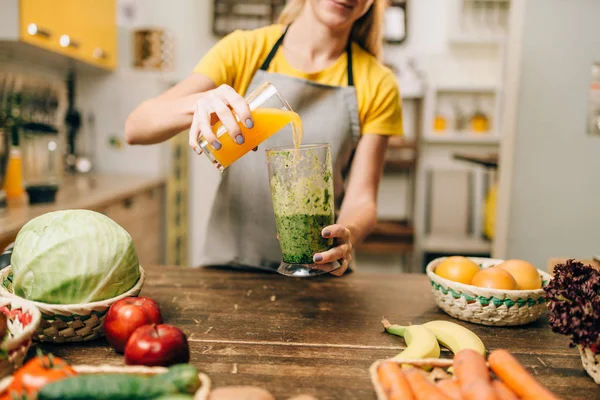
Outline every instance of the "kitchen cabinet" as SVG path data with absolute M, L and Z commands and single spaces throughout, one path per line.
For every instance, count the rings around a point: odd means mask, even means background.
M 162 248 L 164 189 L 163 187 L 155 187 L 141 192 L 114 203 L 103 209 L 99 210 L 123 227 L 131 236 L 137 251 L 139 260 L 142 265 L 159 264 L 163 261 L 163 253 Z
M 131 235 L 141 265 L 160 264 L 165 263 L 165 180 L 160 178 L 115 175 L 93 174 L 85 176 L 67 176 L 58 192 L 54 203 L 8 208 L 4 213 L 0 213 L 0 251 L 14 241 L 21 227 L 31 219 L 48 212 L 64 209 L 86 209 L 103 213 L 120 225 Z
M 27 44 L 80 61 L 88 65 L 111 71 L 116 68 L 118 61 L 117 26 L 116 19 L 116 0 L 1 0 L 2 9 L 8 11 L 0 17 L 0 39 L 5 39 Z M 14 20 L 18 21 L 16 32 L 11 31 L 14 24 Z

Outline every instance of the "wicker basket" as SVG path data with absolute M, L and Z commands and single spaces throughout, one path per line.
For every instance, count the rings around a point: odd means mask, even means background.
M 88 341 L 104 336 L 104 330 L 103 321 L 111 305 L 120 299 L 137 296 L 141 291 L 145 278 L 144 269 L 140 266 L 140 277 L 137 283 L 128 291 L 116 297 L 106 300 L 82 304 L 51 304 L 26 300 L 14 294 L 8 279 L 11 273 L 11 267 L 9 266 L 0 271 L 0 296 L 5 298 L 18 299 L 32 303 L 39 309 L 42 315 L 42 320 L 34 335 L 34 339 L 43 342 L 59 343 Z
M 385 362 L 393 362 L 402 365 L 408 364 L 417 367 L 431 367 L 431 371 L 428 375 L 428 379 L 434 382 L 440 374 L 446 374 L 445 370 L 453 365 L 453 360 L 451 359 L 432 358 L 418 359 L 402 359 L 392 358 L 390 359 L 378 360 L 371 364 L 369 370 L 371 382 L 375 391 L 378 400 L 389 400 L 379 382 L 377 372 L 379 365 Z M 447 374 L 448 378 L 451 374 Z
M 84 365 L 73 365 L 72 367 L 80 374 L 126 374 L 150 376 L 167 372 L 169 368 L 161 367 L 131 366 L 122 366 L 102 365 L 98 366 Z M 193 399 L 196 400 L 207 400 L 209 396 L 211 388 L 211 382 L 209 377 L 205 374 L 200 372 L 198 376 L 201 382 L 201 386 L 195 393 Z M 9 387 L 13 379 L 12 375 L 3 378 L 0 382 L 0 394 L 4 394 L 5 390 Z
M 451 281 L 441 277 L 434 272 L 437 265 L 446 258 L 442 257 L 431 261 L 426 268 L 426 272 L 431 282 L 433 295 L 438 306 L 449 315 L 460 320 L 483 325 L 498 326 L 512 326 L 528 324 L 540 318 L 546 310 L 544 289 L 532 290 L 500 290 L 483 288 Z M 480 258 L 468 258 L 484 268 L 493 266 L 505 261 L 500 259 Z M 543 271 L 538 270 L 542 278 L 544 286 L 553 276 Z
M 589 376 L 593 378 L 594 382 L 600 386 L 600 354 L 594 354 L 589 348 L 579 345 L 578 349 L 580 353 L 583 366 Z
M 39 310 L 29 302 L 21 301 L 17 299 L 12 299 L 0 298 L 0 310 L 7 315 L 8 331 L 8 336 L 1 345 L 0 366 L 0 378 L 7 376 L 22 365 L 25 357 L 30 347 L 34 333 L 39 326 L 41 321 L 41 314 Z

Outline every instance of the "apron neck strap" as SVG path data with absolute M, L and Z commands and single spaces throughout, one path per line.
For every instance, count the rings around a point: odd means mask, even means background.
M 287 25 L 283 33 L 274 45 L 267 57 L 260 68 L 261 70 L 266 71 L 276 54 L 279 48 L 283 42 L 285 35 L 286 35 L 290 25 Z M 346 46 L 347 60 L 347 66 L 348 86 L 354 86 L 353 72 L 352 63 L 352 43 L 349 39 Z

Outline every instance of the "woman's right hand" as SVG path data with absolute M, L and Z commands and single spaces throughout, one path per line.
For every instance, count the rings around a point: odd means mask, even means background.
M 250 109 L 245 99 L 231 87 L 227 85 L 221 85 L 221 86 L 203 93 L 196 103 L 193 119 L 189 133 L 189 145 L 197 154 L 201 154 L 202 150 L 198 142 L 201 133 L 207 141 L 216 150 L 221 149 L 221 144 L 214 133 L 211 126 L 220 120 L 235 143 L 240 145 L 244 143 L 245 139 L 236 119 L 234 112 L 242 123 L 249 129 L 254 126 Z

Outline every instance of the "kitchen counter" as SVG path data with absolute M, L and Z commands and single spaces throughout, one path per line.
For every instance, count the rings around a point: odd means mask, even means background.
M 7 208 L 5 212 L 0 213 L 0 247 L 3 248 L 13 240 L 23 225 L 31 219 L 48 212 L 64 209 L 89 209 L 101 212 L 140 193 L 163 186 L 165 181 L 163 178 L 107 174 L 91 174 L 85 175 L 66 176 L 57 194 L 56 201 L 52 203 L 29 206 Z
M 268 389 L 279 399 L 302 393 L 311 394 L 320 399 L 375 399 L 368 370 L 373 361 L 397 355 L 405 346 L 402 338 L 385 333 L 380 322 L 382 317 L 398 324 L 416 324 L 437 319 L 447 319 L 464 325 L 479 335 L 488 349 L 507 348 L 545 385 L 563 399 L 588 398 L 599 391 L 598 385 L 585 373 L 577 350 L 569 348 L 567 338 L 551 332 L 545 318 L 524 327 L 507 328 L 482 326 L 458 321 L 447 316 L 435 305 L 426 276 L 421 274 L 377 275 L 356 272 L 340 278 L 326 276 L 301 280 L 269 273 L 232 271 L 221 269 L 148 266 L 146 283 L 140 295 L 152 297 L 159 303 L 166 323 L 176 325 L 188 335 L 192 363 L 210 376 L 214 387 L 237 385 L 254 385 Z M 123 365 L 123 357 L 108 347 L 104 338 L 89 343 L 61 345 L 41 344 L 42 348 L 73 363 Z

